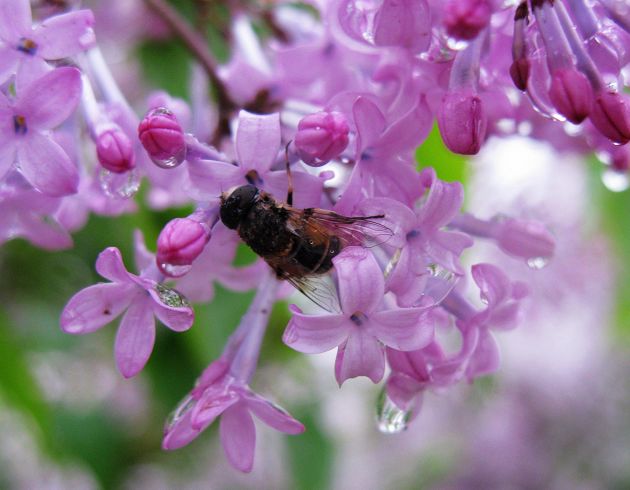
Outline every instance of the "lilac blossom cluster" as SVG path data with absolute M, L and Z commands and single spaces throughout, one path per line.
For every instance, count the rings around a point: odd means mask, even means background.
M 493 241 L 501 252 L 526 262 L 531 268 L 542 268 L 553 255 L 555 239 L 541 223 L 500 214 L 487 221 L 463 212 L 463 185 L 441 181 L 430 167 L 418 172 L 413 152 L 426 138 L 435 119 L 447 148 L 461 154 L 476 154 L 489 137 L 518 133 L 547 140 L 559 148 L 598 153 L 619 173 L 629 168 L 630 113 L 623 90 L 628 54 L 628 9 L 624 2 L 569 0 L 519 2 L 403 0 L 310 2 L 311 10 L 280 3 L 265 16 L 275 34 L 262 40 L 253 29 L 260 12 L 237 9 L 232 13 L 230 60 L 221 66 L 207 50 L 205 42 L 162 0 L 146 2 L 187 45 L 197 58 L 190 87 L 190 104 L 159 91 L 148 95 L 146 115 L 140 120 L 114 79 L 93 35 L 94 18 L 89 10 L 74 10 L 33 22 L 28 0 L 0 0 L 0 150 L 2 242 L 20 236 L 46 249 L 70 247 L 70 233 L 83 225 L 91 213 L 113 216 L 134 210 L 133 196 L 144 179 L 148 205 L 156 210 L 192 203 L 194 212 L 169 222 L 158 237 L 155 255 L 147 250 L 140 234 L 135 236 L 137 274 L 129 273 L 117 248 L 109 247 L 99 255 L 95 268 L 108 282 L 87 287 L 72 297 L 61 314 L 61 328 L 72 335 L 93 332 L 122 315 L 114 347 L 117 366 L 124 377 L 134 377 L 145 366 L 153 349 L 156 319 L 174 331 L 188 330 L 195 320 L 191 304 L 212 301 L 215 282 L 236 291 L 257 290 L 253 301 L 219 357 L 207 368 L 167 424 L 163 446 L 171 450 L 189 443 L 219 417 L 221 441 L 231 465 L 245 472 L 252 469 L 255 439 L 252 414 L 273 428 L 293 435 L 305 430 L 298 420 L 250 389 L 272 305 L 287 293 L 262 259 L 244 267 L 232 266 L 240 237 L 219 220 L 220 194 L 249 183 L 283 201 L 290 185 L 285 166 L 290 165 L 295 208 L 323 208 L 347 216 L 383 216 L 392 237 L 372 247 L 349 246 L 333 259 L 339 311 L 308 313 L 293 305 L 283 341 L 295 350 L 311 354 L 337 349 L 334 374 L 339 384 L 360 375 L 385 384 L 379 407 L 379 427 L 385 432 L 399 432 L 418 413 L 423 393 L 496 371 L 500 353 L 492 331 L 515 328 L 528 286 L 510 279 L 498 266 L 486 263 L 467 266 L 461 256 L 477 239 Z M 208 97 L 212 85 L 217 100 Z M 442 335 L 452 329 L 456 338 Z M 475 286 L 466 290 L 469 277 Z

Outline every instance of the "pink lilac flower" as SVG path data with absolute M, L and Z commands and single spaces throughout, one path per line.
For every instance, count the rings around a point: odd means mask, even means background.
M 91 10 L 80 10 L 48 18 L 39 25 L 32 26 L 30 2 L 26 0 L 5 0 L 0 5 L 0 82 L 4 82 L 19 67 L 18 79 L 30 81 L 49 71 L 46 60 L 56 60 L 75 55 L 92 47 L 96 43 L 93 31 L 94 19 Z
M 425 308 L 382 308 L 381 304 L 384 300 L 385 284 L 381 269 L 372 255 L 364 249 L 356 247 L 348 247 L 333 260 L 339 280 L 341 314 L 311 316 L 305 315 L 296 307 L 292 307 L 293 316 L 287 327 L 283 337 L 285 343 L 298 351 L 306 353 L 321 353 L 338 346 L 335 373 L 339 385 L 349 378 L 364 375 L 376 383 L 383 377 L 385 363 L 385 345 L 402 350 L 414 350 L 427 344 L 433 338 L 433 325 L 427 318 Z
M 112 282 L 96 284 L 81 290 L 71 298 L 61 314 L 61 327 L 66 333 L 79 334 L 90 333 L 101 328 L 124 312 L 116 337 L 115 352 L 117 365 L 122 375 L 128 378 L 136 375 L 145 365 L 153 348 L 155 337 L 155 317 L 172 330 L 180 332 L 190 328 L 194 319 L 193 310 L 179 293 L 158 282 L 153 278 L 152 269 L 147 267 L 139 276 L 127 272 L 118 249 L 113 246 L 101 252 L 96 263 L 96 269 L 99 274 Z
M 13 101 L 0 92 L 0 175 L 5 175 L 15 163 L 28 182 L 37 189 L 48 195 L 59 196 L 76 193 L 79 179 L 78 170 L 61 147 L 50 137 L 50 130 L 62 123 L 72 114 L 79 100 L 81 89 L 80 73 L 76 68 L 62 67 L 49 72 L 26 87 L 21 87 Z

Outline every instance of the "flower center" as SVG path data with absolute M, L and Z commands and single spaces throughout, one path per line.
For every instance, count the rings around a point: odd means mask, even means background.
M 14 130 L 16 134 L 23 135 L 27 133 L 27 129 L 25 117 L 21 115 L 14 115 L 13 119 L 14 125 Z
M 363 312 L 357 311 L 350 316 L 350 319 L 355 325 L 360 326 L 366 322 L 367 318 L 367 317 Z
M 263 181 L 262 180 L 260 176 L 256 170 L 250 170 L 245 176 L 246 179 L 249 184 L 254 185 L 261 185 Z
M 18 51 L 24 52 L 29 55 L 34 55 L 38 49 L 38 45 L 32 40 L 24 37 L 19 40 L 17 47 Z

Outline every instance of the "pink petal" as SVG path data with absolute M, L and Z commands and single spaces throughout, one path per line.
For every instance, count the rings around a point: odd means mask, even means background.
M 470 362 L 466 371 L 466 375 L 470 379 L 495 372 L 499 368 L 500 362 L 500 354 L 498 346 L 492 334 L 486 329 L 481 329 L 477 346 L 471 357 Z
M 53 70 L 36 80 L 23 90 L 15 107 L 15 113 L 25 116 L 29 130 L 36 129 L 48 129 L 56 127 L 68 118 L 74 111 L 81 95 L 81 72 L 75 67 L 61 67 Z
M 130 273 L 128 273 L 123 262 L 120 251 L 115 247 L 109 247 L 100 253 L 97 259 L 95 267 L 97 272 L 103 277 L 113 282 L 126 283 L 131 283 L 130 278 Z
M 226 456 L 233 467 L 243 472 L 249 473 L 252 470 L 253 464 L 256 436 L 253 420 L 246 407 L 246 403 L 240 403 L 229 408 L 221 417 L 219 430 L 221 442 Z
M 384 214 L 383 223 L 395 234 L 386 243 L 390 245 L 402 248 L 406 242 L 406 235 L 413 227 L 416 221 L 415 213 L 407 206 L 397 200 L 385 197 L 378 197 L 376 198 L 370 198 L 362 201 L 357 208 L 357 213 L 364 216 L 368 216 Z
M 464 194 L 463 187 L 459 182 L 449 183 L 435 179 L 431 187 L 426 201 L 418 213 L 419 220 L 423 227 L 427 229 L 434 230 L 446 225 L 452 220 L 459 211 L 463 202 Z
M 258 115 L 240 110 L 235 140 L 237 158 L 240 167 L 247 171 L 256 170 L 260 173 L 265 173 L 275 161 L 280 149 L 281 137 L 279 114 L 275 113 L 267 115 Z
M 71 248 L 73 244 L 73 240 L 67 230 L 62 227 L 55 219 L 47 215 L 37 215 L 33 213 L 20 213 L 20 219 L 21 229 L 15 231 L 15 234 L 23 237 L 38 247 L 48 250 L 57 250 Z
M 34 132 L 19 141 L 17 153 L 20 171 L 29 183 L 44 194 L 57 197 L 73 194 L 77 192 L 79 181 L 79 174 L 77 169 L 63 149 L 51 139 L 38 132 Z
M 347 315 L 351 315 L 357 312 L 368 314 L 375 310 L 382 299 L 384 294 L 384 280 L 382 272 L 373 255 L 368 251 L 360 247 L 346 247 L 333 261 L 339 280 L 339 288 L 342 310 Z
M 169 328 L 175 331 L 180 332 L 187 330 L 191 327 L 194 321 L 194 312 L 192 308 L 188 306 L 178 307 L 169 306 L 162 302 L 158 293 L 154 289 L 150 289 L 149 292 L 153 300 L 152 308 L 155 315 L 161 322 Z M 177 291 L 173 290 L 176 294 L 180 294 Z
M 114 283 L 101 283 L 86 288 L 78 292 L 71 298 L 62 311 L 60 321 L 62 330 L 67 333 L 76 334 L 83 334 L 90 333 L 102 327 L 117 317 L 129 304 L 132 292 L 128 286 Z
M 19 100 L 25 90 L 37 80 L 55 69 L 43 59 L 37 56 L 21 57 L 21 58 L 21 63 L 19 63 L 15 80 L 15 84 L 16 98 Z
M 295 305 L 291 305 L 290 309 L 293 315 L 283 335 L 283 340 L 287 345 L 300 352 L 312 354 L 325 352 L 338 346 L 347 338 L 349 325 L 344 315 L 303 315 Z
M 368 376 L 374 383 L 378 383 L 383 377 L 385 364 L 384 347 L 372 336 L 362 331 L 358 328 L 354 328 L 351 332 L 346 342 L 340 346 L 337 354 L 335 366 L 335 374 L 338 384 L 341 386 L 345 380 L 359 376 Z
M 407 48 L 416 53 L 424 51 L 428 48 L 431 40 L 431 14 L 426 0 L 385 0 L 375 16 L 374 40 L 376 45 L 385 46 L 395 46 Z
M 293 171 L 292 175 L 294 188 L 294 206 L 299 208 L 316 207 L 320 207 L 323 186 L 323 182 L 320 178 L 302 171 Z M 263 188 L 279 200 L 284 201 L 287 195 L 287 175 L 286 170 L 279 170 L 266 173 L 264 177 L 264 183 Z
M 255 395 L 246 397 L 247 406 L 259 419 L 269 426 L 279 431 L 290 434 L 299 434 L 305 431 L 304 426 L 287 412 L 285 410 L 260 396 Z
M 4 141 L 0 145 L 0 179 L 2 179 L 7 173 L 12 168 L 16 158 L 16 140 L 5 140 L 5 134 L 0 133 L 0 139 Z
M 375 143 L 385 129 L 386 123 L 385 117 L 376 104 L 366 97 L 361 96 L 357 98 L 352 108 L 353 117 L 357 128 L 357 153 L 356 158 L 358 161 L 361 157 L 361 152 Z
M 224 162 L 208 160 L 191 159 L 188 163 L 187 167 L 188 173 L 188 193 L 192 199 L 203 200 L 218 199 L 222 192 L 226 192 L 233 187 L 245 184 L 244 173 L 243 169 L 237 166 Z
M 395 309 L 373 313 L 370 319 L 373 324 L 372 333 L 384 344 L 397 350 L 408 351 L 419 349 L 426 346 L 432 341 L 434 334 L 434 324 L 431 319 L 427 309 L 421 308 L 407 308 L 405 309 Z
M 79 10 L 48 18 L 35 28 L 33 34 L 33 40 L 39 45 L 38 54 L 45 59 L 54 60 L 75 55 L 95 45 L 95 37 L 92 28 L 94 24 L 94 17 L 91 10 Z
M 29 0 L 5 0 L 0 3 L 0 30 L 1 38 L 7 41 L 16 41 L 23 36 L 28 36 L 31 32 L 31 28 L 32 20 Z
M 130 378 L 142 370 L 149 358 L 152 351 L 155 339 L 155 324 L 150 299 L 144 296 L 137 296 L 129 307 L 122 320 L 118 329 L 115 341 L 115 354 L 117 366 L 121 374 L 126 378 Z
M 134 232 L 134 260 L 136 267 L 138 271 L 142 271 L 152 266 L 155 262 L 155 258 L 154 254 L 149 251 L 146 246 L 142 232 L 137 229 Z
M 10 46 L 6 45 L 0 45 L 0 83 L 4 83 L 11 75 L 15 73 L 15 72 L 20 55 L 17 50 Z
M 174 426 L 169 427 L 166 431 L 162 443 L 162 448 L 165 450 L 173 450 L 178 449 L 188 444 L 198 436 L 201 431 L 193 428 L 191 422 L 191 417 L 192 411 L 190 408 L 183 416 L 183 417 L 176 422 Z
M 222 385 L 215 385 L 205 389 L 199 402 L 195 407 L 192 414 L 192 422 L 193 428 L 200 430 L 204 429 L 214 422 L 214 420 L 232 406 L 238 403 L 241 399 L 241 395 L 234 391 L 227 389 Z
M 471 271 L 473 279 L 480 289 L 481 298 L 490 306 L 495 306 L 506 298 L 509 292 L 510 286 L 510 282 L 507 276 L 497 267 L 491 264 L 477 264 L 472 266 Z

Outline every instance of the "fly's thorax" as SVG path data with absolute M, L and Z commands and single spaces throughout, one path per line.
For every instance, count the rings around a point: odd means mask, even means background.
M 287 227 L 288 211 L 266 193 L 262 193 L 250 208 L 246 215 L 241 219 L 238 231 L 241 238 L 256 253 L 261 256 L 280 255 L 286 254 L 291 250 L 295 237 Z

